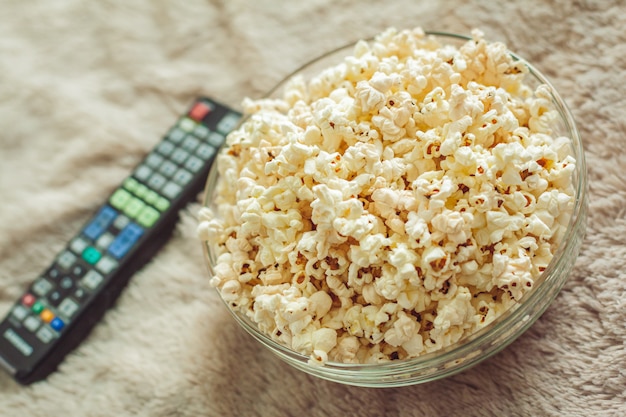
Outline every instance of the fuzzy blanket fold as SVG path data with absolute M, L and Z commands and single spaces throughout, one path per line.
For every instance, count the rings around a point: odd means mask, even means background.
M 467 34 L 476 26 L 485 32 L 487 39 L 502 41 L 546 74 L 572 109 L 585 144 L 590 184 L 589 230 L 573 273 L 556 300 L 530 330 L 502 352 L 462 374 L 427 384 L 395 389 L 365 389 L 325 382 L 293 369 L 263 349 L 236 325 L 210 285 L 195 230 L 197 202 L 184 209 L 172 239 L 146 267 L 136 274 L 115 305 L 89 336 L 47 380 L 24 388 L 0 372 L 0 416 L 417 416 L 615 416 L 626 415 L 626 183 L 624 174 L 626 141 L 626 5 L 616 0 L 564 0 L 509 2 L 399 0 L 394 2 L 327 0 L 288 2 L 123 0 L 88 1 L 0 0 L 0 315 L 4 316 L 14 302 L 198 94 L 209 95 L 236 107 L 244 96 L 258 97 L 302 63 L 332 48 L 373 35 L 389 27 L 414 27 Z

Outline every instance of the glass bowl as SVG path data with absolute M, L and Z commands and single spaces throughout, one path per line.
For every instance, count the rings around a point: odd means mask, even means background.
M 515 304 L 486 326 L 452 345 L 437 351 L 424 354 L 416 358 L 390 361 L 376 364 L 349 364 L 329 361 L 322 365 L 310 363 L 308 356 L 296 352 L 272 339 L 258 329 L 256 324 L 246 316 L 234 310 L 225 302 L 226 306 L 238 323 L 263 346 L 294 367 L 311 375 L 335 382 L 364 387 L 388 387 L 409 385 L 427 382 L 455 374 L 481 362 L 503 349 L 528 329 L 542 314 L 553 301 L 568 278 L 579 252 L 585 232 L 587 207 L 587 177 L 582 143 L 571 113 L 562 99 L 543 74 L 516 54 L 509 52 L 511 56 L 530 70 L 524 82 L 532 87 L 543 84 L 548 87 L 552 104 L 559 116 L 553 127 L 555 134 L 569 137 L 571 141 L 571 154 L 577 161 L 572 181 L 574 189 L 574 204 L 570 220 L 561 242 L 550 263 L 526 294 Z M 326 53 L 299 68 L 270 90 L 266 97 L 278 97 L 286 84 L 293 76 L 300 75 L 307 77 L 342 61 L 345 56 L 352 53 L 355 44 L 351 43 Z M 214 163 L 207 180 L 204 196 L 204 206 L 211 208 L 218 178 L 217 163 Z M 458 46 L 472 38 L 461 35 L 439 32 L 425 32 L 441 43 Z M 216 264 L 216 253 L 214 248 L 205 241 L 203 247 L 210 277 L 214 275 L 213 269 Z

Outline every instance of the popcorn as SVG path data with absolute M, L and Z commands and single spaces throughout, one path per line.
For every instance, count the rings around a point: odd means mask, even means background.
M 537 278 L 547 268 L 566 227 L 573 206 L 572 176 L 576 166 L 568 137 L 555 137 L 551 127 L 556 116 L 547 85 L 533 90 L 523 82 L 529 69 L 511 58 L 503 44 L 486 42 L 479 31 L 472 31 L 473 39 L 458 47 L 440 44 L 419 29 L 402 31 L 388 29 L 371 42 L 357 42 L 353 55 L 309 80 L 297 76 L 288 82 L 282 99 L 244 100 L 244 110 L 251 116 L 227 137 L 227 145 L 217 158 L 219 177 L 213 209 L 201 208 L 198 236 L 211 244 L 217 260 L 211 282 L 230 306 L 257 324 L 260 331 L 321 365 L 327 362 L 374 363 L 414 357 L 452 345 L 494 320 L 532 289 Z

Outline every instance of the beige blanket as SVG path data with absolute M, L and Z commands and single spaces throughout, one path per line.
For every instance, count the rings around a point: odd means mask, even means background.
M 588 233 L 573 274 L 554 303 L 527 333 L 499 354 L 461 374 L 432 383 L 396 389 L 365 389 L 326 382 L 292 369 L 257 344 L 235 324 L 210 286 L 195 230 L 197 204 L 187 207 L 172 239 L 148 266 L 136 274 L 119 300 L 81 346 L 66 358 L 59 370 L 45 381 L 24 388 L 0 373 L 0 416 L 481 416 L 626 415 L 626 186 L 624 171 L 626 160 L 626 4 L 617 0 L 447 1 L 419 0 L 381 1 L 311 0 L 307 2 L 220 0 L 101 0 L 1 0 L 0 11 L 0 315 L 4 315 L 17 298 L 197 95 L 206 94 L 236 106 L 245 95 L 257 97 L 305 61 L 335 46 L 375 34 L 389 26 L 414 27 L 467 34 L 474 26 L 483 29 L 488 39 L 503 41 L 549 76 L 572 109 L 585 144 L 590 178 L 590 209 Z

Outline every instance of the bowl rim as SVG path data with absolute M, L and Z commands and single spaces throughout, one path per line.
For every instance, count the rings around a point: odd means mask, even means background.
M 421 379 L 430 380 L 461 371 L 495 354 L 512 342 L 532 325 L 552 303 L 566 282 L 570 271 L 560 277 L 558 273 L 568 266 L 563 263 L 574 261 L 564 255 L 575 252 L 574 257 L 578 255 L 586 223 L 588 179 L 583 144 L 572 113 L 563 99 L 546 76 L 533 65 L 516 53 L 507 50 L 511 57 L 528 68 L 528 75 L 534 77 L 539 83 L 547 86 L 555 109 L 558 113 L 571 142 L 572 154 L 576 159 L 574 190 L 574 205 L 564 234 L 548 266 L 537 279 L 531 290 L 487 325 L 446 347 L 414 357 L 377 363 L 348 363 L 328 361 L 323 364 L 310 364 L 309 357 L 277 342 L 257 328 L 255 323 L 244 314 L 234 311 L 219 294 L 220 299 L 227 305 L 227 309 L 249 334 L 295 366 L 306 372 L 314 370 L 316 376 L 338 382 L 344 382 L 353 377 L 363 378 L 364 373 L 371 373 L 371 378 L 377 378 L 381 372 L 397 374 L 432 369 L 434 377 Z M 278 92 L 292 78 L 316 63 L 345 50 L 347 55 L 360 39 L 334 48 L 297 67 L 265 93 L 261 98 L 267 98 Z M 217 161 L 214 161 L 206 182 L 202 199 L 203 206 L 210 207 L 212 203 L 211 193 L 217 184 Z M 451 32 L 423 30 L 426 37 L 438 37 L 459 42 L 471 41 L 473 37 Z M 202 245 L 210 276 L 214 275 L 213 267 L 215 263 L 208 242 L 203 240 Z M 452 364 L 450 372 L 437 376 L 437 371 Z M 480 348 L 486 341 L 490 341 L 489 350 L 483 353 Z M 354 385 L 372 386 L 379 385 L 372 381 Z M 361 39 L 370 44 L 376 37 Z M 241 126 L 249 116 L 248 116 L 239 121 Z M 335 64 L 339 64 L 345 56 L 341 56 Z

